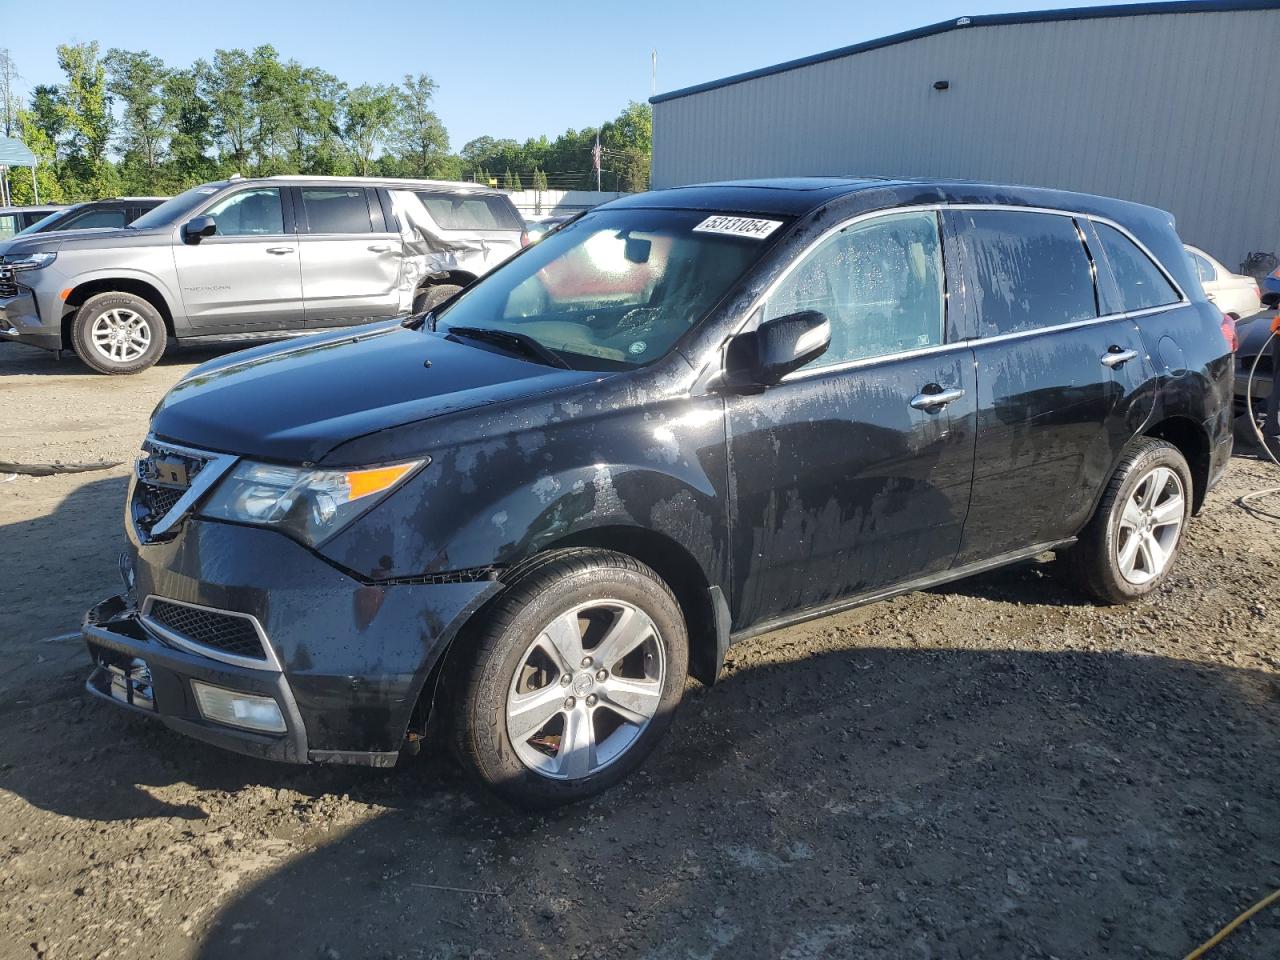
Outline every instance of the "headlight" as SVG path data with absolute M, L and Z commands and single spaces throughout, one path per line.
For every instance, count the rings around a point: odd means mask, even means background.
M 280 530 L 310 546 L 318 545 L 384 497 L 428 461 L 424 459 L 395 465 L 356 470 L 304 469 L 242 461 L 218 484 L 209 500 L 199 511 L 202 516 L 268 527 Z
M 56 252 L 35 252 L 33 253 L 14 255 L 7 259 L 7 264 L 15 271 L 41 269 L 54 262 L 57 256 Z

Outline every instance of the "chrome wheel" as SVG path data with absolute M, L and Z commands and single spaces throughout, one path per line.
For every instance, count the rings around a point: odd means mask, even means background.
M 1183 482 L 1175 471 L 1166 467 L 1155 467 L 1137 484 L 1125 505 L 1119 521 L 1117 543 L 1117 563 L 1122 576 L 1133 585 L 1142 585 L 1161 575 L 1172 560 L 1184 520 L 1186 505 Z
M 101 356 L 114 363 L 129 363 L 141 358 L 150 348 L 152 340 L 151 329 L 144 317 L 129 308 L 120 307 L 106 310 L 95 319 L 90 330 L 90 340 L 94 348 Z
M 546 625 L 521 656 L 509 689 L 506 706 L 507 733 L 522 764 L 551 780 L 578 780 L 595 773 L 621 757 L 636 741 L 658 712 L 666 676 L 664 648 L 653 620 L 640 608 L 620 600 L 602 599 L 579 605 Z

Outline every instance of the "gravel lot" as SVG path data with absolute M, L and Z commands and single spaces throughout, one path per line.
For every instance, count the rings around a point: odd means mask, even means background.
M 1181 563 L 1158 597 L 1132 608 L 1084 606 L 1042 561 L 771 634 L 734 648 L 726 679 L 711 691 L 691 685 L 668 748 L 627 784 L 592 803 L 541 817 L 513 813 L 466 784 L 447 758 L 425 754 L 390 772 L 274 766 L 219 752 L 89 700 L 80 690 L 87 663 L 74 631 L 84 608 L 116 589 L 125 468 L 0 484 L 0 652 L 0 957 L 323 958 L 587 957 L 984 958 L 1180 957 L 1245 907 L 1280 885 L 1279 763 L 1280 674 L 1277 525 L 1234 504 L 1241 493 L 1280 482 L 1275 468 L 1241 456 L 1191 529 Z M 201 355 L 182 353 L 136 378 L 108 379 L 25 347 L 0 344 L 0 461 L 131 460 L 155 400 Z M 1280 907 L 1256 917 L 1210 958 L 1280 957 Z

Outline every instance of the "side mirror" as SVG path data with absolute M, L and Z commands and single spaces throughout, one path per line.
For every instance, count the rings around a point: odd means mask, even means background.
M 1266 292 L 1261 296 L 1261 301 L 1264 306 L 1270 308 L 1280 307 L 1280 292 Z
M 212 236 L 217 232 L 217 225 L 215 220 L 208 216 L 198 216 L 185 223 L 182 229 L 183 240 L 188 243 L 198 243 L 204 238 Z
M 786 375 L 803 367 L 827 351 L 831 340 L 830 322 L 822 312 L 806 310 L 762 322 L 755 331 L 738 335 L 728 342 L 725 357 L 725 385 L 731 389 L 749 392 L 778 383 Z

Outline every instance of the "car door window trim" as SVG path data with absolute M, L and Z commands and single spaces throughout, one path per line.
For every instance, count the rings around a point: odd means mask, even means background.
M 910 212 L 980 210 L 1048 214 L 1105 224 L 1117 230 L 1147 256 L 1170 284 L 1178 299 L 1167 304 L 1130 311 L 1116 312 L 1084 320 L 987 337 L 972 337 L 947 341 L 943 344 L 835 365 L 797 371 L 779 381 L 785 383 L 811 375 L 942 351 L 951 347 L 979 345 L 1080 328 L 1121 319 L 1133 319 L 1183 306 L 1191 302 L 1184 291 L 1158 257 L 1123 225 L 1105 216 L 1063 209 L 1009 204 L 957 203 L 931 203 L 893 207 L 857 214 L 835 224 L 813 239 L 755 299 L 743 313 L 744 320 L 726 337 L 725 341 L 744 332 L 763 315 L 764 305 L 787 278 L 826 240 L 856 224 L 878 218 Z M 705 383 L 709 367 L 723 363 L 723 342 L 699 367 L 691 383 Z M 944 251 L 944 273 L 947 267 L 945 259 L 946 238 L 940 226 L 940 237 Z M 951 324 L 944 318 L 944 338 L 951 333 Z M 945 307 L 948 317 L 952 306 L 948 295 Z

